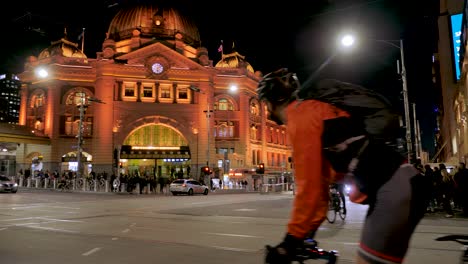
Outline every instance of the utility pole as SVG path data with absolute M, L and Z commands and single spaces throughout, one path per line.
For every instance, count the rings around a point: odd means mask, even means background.
M 400 47 L 399 45 L 401 60 L 401 72 L 397 72 L 401 75 L 402 79 L 403 93 L 404 104 L 405 118 L 406 133 L 407 155 L 408 162 L 411 162 L 411 158 L 413 150 L 412 147 L 411 124 L 409 105 L 408 93 L 406 75 L 406 71 L 404 59 L 404 50 L 403 41 L 404 40 L 400 39 Z
M 87 102 L 91 102 L 104 103 L 99 99 L 91 97 L 85 98 L 86 95 L 83 91 L 81 94 L 79 109 L 79 122 L 78 133 L 77 138 L 78 136 L 77 157 L 77 178 L 81 178 L 83 175 L 83 164 L 82 160 L 83 152 L 83 142 L 84 144 L 83 135 L 83 131 L 84 127 L 83 125 L 85 112 L 89 105 Z
M 420 158 L 419 147 L 420 141 L 419 143 L 418 136 L 418 123 L 416 115 L 416 104 L 414 103 L 412 103 L 413 117 L 414 130 L 415 140 L 414 146 L 415 152 L 415 156 L 416 158 Z
M 206 114 L 207 126 L 207 154 L 206 152 L 207 158 L 206 164 L 209 168 L 210 166 L 209 162 L 210 160 L 210 121 L 211 113 L 214 111 L 210 109 L 210 107 L 209 103 L 208 103 L 207 110 L 202 111 Z M 208 99 L 206 100 L 208 101 Z
M 77 157 L 77 178 L 81 178 L 83 174 L 82 161 L 82 156 L 83 148 L 82 150 L 83 140 L 83 124 L 84 114 L 86 110 L 87 106 L 85 106 L 85 94 L 81 93 L 80 103 L 79 108 L 79 120 L 78 133 L 77 138 L 78 136 Z

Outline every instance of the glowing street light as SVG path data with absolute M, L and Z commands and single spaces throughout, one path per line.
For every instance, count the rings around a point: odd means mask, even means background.
M 349 47 L 353 45 L 355 41 L 355 40 L 354 36 L 350 35 L 351 34 L 347 34 L 341 38 L 341 45 L 345 47 Z
M 389 46 L 399 49 L 400 53 L 401 62 L 401 71 L 400 68 L 400 62 L 397 60 L 397 73 L 401 76 L 402 80 L 402 90 L 404 102 L 405 122 L 406 134 L 407 152 L 407 156 L 408 162 L 411 162 L 411 157 L 413 149 L 412 141 L 411 128 L 410 112 L 409 105 L 408 92 L 404 56 L 403 39 L 397 40 L 388 40 L 372 39 L 373 41 L 383 43 Z M 355 43 L 355 39 L 353 35 L 348 34 L 341 37 L 341 44 L 346 47 L 351 47 Z M 399 45 L 394 43 L 392 42 L 399 42 Z

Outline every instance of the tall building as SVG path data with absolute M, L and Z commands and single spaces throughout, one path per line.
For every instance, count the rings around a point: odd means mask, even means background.
M 14 124 L 18 124 L 19 119 L 20 99 L 20 93 L 21 83 L 16 75 L 10 74 L 2 74 L 0 77 L 0 122 L 5 123 Z
M 437 53 L 434 57 L 434 80 L 436 87 L 440 88 L 440 97 L 438 119 L 438 134 L 436 135 L 437 145 L 437 151 L 431 161 L 434 162 L 458 164 L 459 161 L 466 161 L 468 153 L 468 128 L 466 124 L 466 105 L 468 101 L 466 85 L 466 68 L 463 56 L 460 52 L 460 47 L 466 46 L 466 41 L 461 42 L 463 8 L 466 1 L 448 0 L 440 0 L 440 10 L 438 20 L 438 42 Z M 460 67 L 463 63 L 463 69 Z
M 97 52 L 96 58 L 88 58 L 80 48 L 80 43 L 71 42 L 67 35 L 51 44 L 40 53 L 29 57 L 24 70 L 19 76 L 22 82 L 19 124 L 31 128 L 38 135 L 44 135 L 50 139 L 50 145 L 19 146 L 17 150 L 17 170 L 26 168 L 65 171 L 73 170 L 87 175 L 91 170 L 98 172 L 149 175 L 173 177 L 178 173 L 200 178 L 200 169 L 207 165 L 214 171 L 211 176 L 226 177 L 233 182 L 248 177 L 261 162 L 265 164 L 266 172 L 281 174 L 290 170 L 291 149 L 283 126 L 279 126 L 267 118 L 266 107 L 256 99 L 256 87 L 263 73 L 254 70 L 245 57 L 234 50 L 227 52 L 221 48 L 215 56 L 222 59 L 214 63 L 206 48 L 202 47 L 198 29 L 189 19 L 173 8 L 150 5 L 127 6 L 119 11 L 110 22 L 101 51 Z

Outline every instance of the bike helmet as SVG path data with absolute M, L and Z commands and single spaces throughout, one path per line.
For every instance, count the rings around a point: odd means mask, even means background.
M 289 101 L 294 98 L 293 94 L 300 88 L 300 83 L 295 73 L 291 72 L 286 68 L 282 68 L 273 72 L 272 72 L 265 75 L 258 85 L 257 92 L 258 99 L 268 101 L 274 103 L 281 103 Z

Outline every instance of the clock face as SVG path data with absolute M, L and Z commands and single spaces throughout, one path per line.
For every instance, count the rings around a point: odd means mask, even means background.
M 162 64 L 158 63 L 154 63 L 152 66 L 152 71 L 157 74 L 159 74 L 163 72 L 164 68 Z

